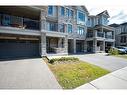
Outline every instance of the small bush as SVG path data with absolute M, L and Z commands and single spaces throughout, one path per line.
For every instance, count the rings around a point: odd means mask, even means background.
M 52 64 L 56 62 L 67 61 L 79 61 L 79 59 L 74 57 L 62 57 L 60 58 L 55 58 L 48 60 L 50 61 L 48 62 Z
M 112 48 L 108 51 L 109 55 L 118 55 L 119 53 L 117 49 Z

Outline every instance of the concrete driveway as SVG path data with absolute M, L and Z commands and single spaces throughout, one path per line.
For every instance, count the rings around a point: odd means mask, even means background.
M 51 71 L 49 69 L 45 62 L 40 58 L 35 58 L 37 59 L 27 59 L 21 60 L 5 61 L 0 61 L 0 89 L 27 89 L 25 88 L 30 89 L 56 89 L 54 88 L 58 89 L 62 87 L 59 85 Z
M 96 54 L 92 54 L 78 55 L 73 55 L 71 56 L 77 57 L 81 60 L 85 61 L 90 63 L 101 67 L 106 69 L 110 71 L 114 71 L 122 68 L 127 66 L 127 59 L 125 59 L 117 57 L 111 56 L 107 56 L 106 53 L 98 53 Z

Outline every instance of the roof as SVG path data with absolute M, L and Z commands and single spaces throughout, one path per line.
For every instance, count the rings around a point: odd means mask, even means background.
M 119 24 L 122 25 L 127 25 L 127 22 L 123 22 L 125 23 Z
M 97 15 L 97 16 L 102 15 L 108 15 L 106 16 L 110 17 L 107 10 L 106 10 L 98 14 Z
M 120 25 L 115 23 L 108 26 L 114 27 L 118 27 Z

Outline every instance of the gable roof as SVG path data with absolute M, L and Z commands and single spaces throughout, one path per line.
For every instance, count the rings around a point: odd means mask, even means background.
M 83 6 L 71 6 L 74 7 L 77 9 L 79 8 L 77 7 L 80 7 L 86 12 L 89 14 L 89 13 L 86 7 L 82 5 Z
M 114 27 L 119 27 L 120 25 L 115 23 L 114 24 L 110 24 L 109 26 Z
M 97 16 L 101 15 L 105 15 L 109 17 L 110 17 L 108 11 L 106 10 L 98 14 L 97 15 Z

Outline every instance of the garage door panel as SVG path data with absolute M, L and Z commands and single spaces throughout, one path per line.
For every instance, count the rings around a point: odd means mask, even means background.
M 12 41 L 2 42 L 0 40 L 0 58 L 10 58 L 25 57 L 35 57 L 39 56 L 39 42 L 38 42 L 34 43 L 36 42 L 27 41 L 19 42 L 21 41 L 10 42 Z

